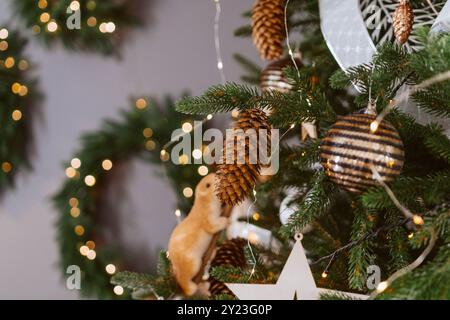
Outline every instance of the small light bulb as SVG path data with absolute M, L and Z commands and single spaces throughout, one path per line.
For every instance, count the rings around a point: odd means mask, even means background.
M 47 30 L 52 33 L 56 31 L 57 31 L 58 27 L 57 23 L 54 21 L 50 21 L 47 25 Z
M 220 70 L 224 69 L 223 68 L 223 62 L 221 61 L 220 60 L 217 64 L 217 68 Z
M 107 273 L 112 275 L 113 274 L 116 272 L 116 268 L 114 264 L 108 264 L 105 268 L 105 269 Z
M 4 40 L 8 38 L 9 32 L 6 28 L 2 28 L 1 30 L 0 28 L 0 39 Z
M 412 232 L 408 234 L 408 238 L 411 239 L 414 237 L 414 233 Z
M 124 291 L 123 287 L 122 287 L 118 285 L 116 286 L 115 286 L 113 290 L 115 294 L 120 296 L 121 295 L 122 295 Z
M 378 293 L 381 293 L 387 289 L 388 285 L 389 284 L 385 281 L 381 282 L 378 284 L 376 289 Z
M 80 8 L 80 4 L 79 2 L 75 0 L 76 1 L 72 1 L 70 4 L 70 6 L 69 6 L 72 11 L 78 11 Z
M 79 250 L 81 255 L 86 256 L 88 254 L 89 250 L 90 249 L 86 246 L 84 245 L 82 246 L 81 246 Z
M 94 260 L 96 257 L 96 252 L 93 250 L 89 250 L 89 251 L 86 256 L 89 260 Z
M 96 181 L 95 177 L 91 175 L 87 175 L 89 176 L 86 176 L 84 180 L 86 185 L 90 187 L 91 187 L 95 185 Z
M 182 124 L 182 130 L 186 133 L 188 133 L 192 131 L 193 127 L 191 123 L 187 122 L 186 122 Z
M 207 120 L 211 120 L 213 117 L 213 115 L 212 114 L 208 114 L 207 116 Z
M 327 278 L 328 276 L 328 272 L 324 271 L 321 276 L 323 277 L 321 278 Z
M 113 165 L 112 161 L 108 159 L 106 159 L 102 161 L 102 168 L 106 171 L 108 171 L 112 169 Z
M 112 22 L 108 22 L 106 25 L 106 29 L 105 27 L 106 32 L 111 33 L 113 33 L 115 31 L 116 27 L 114 23 Z
M 142 98 L 140 98 L 136 100 L 135 105 L 137 109 L 143 109 L 147 107 L 147 103 L 146 99 Z
M 291 124 L 290 129 L 291 129 L 295 128 L 296 124 Z
M 178 217 L 182 216 L 181 215 L 181 211 L 178 209 L 176 210 L 175 211 L 175 215 Z
M 183 195 L 187 198 L 189 198 L 193 196 L 193 192 L 192 188 L 188 187 L 187 187 L 183 189 Z
M 206 176 L 208 173 L 208 167 L 203 165 L 199 167 L 198 170 L 199 175 L 204 176 Z
M 373 133 L 375 133 L 377 130 L 379 126 L 379 122 L 377 120 L 373 121 L 370 125 L 370 131 Z
M 202 151 L 199 149 L 195 149 L 192 151 L 192 155 L 194 159 L 198 159 L 197 160 L 202 158 Z
M 66 167 L 65 173 L 68 178 L 74 178 L 76 175 L 77 171 L 72 167 L 68 167 L 67 169 Z
M 413 218 L 413 220 L 414 224 L 419 225 L 423 225 L 424 223 L 424 221 L 422 217 L 418 215 L 414 215 Z
M 80 168 L 81 164 L 81 160 L 78 158 L 73 158 L 71 161 L 71 166 L 76 169 Z

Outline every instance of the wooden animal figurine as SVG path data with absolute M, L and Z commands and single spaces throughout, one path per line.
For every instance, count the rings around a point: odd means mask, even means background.
M 228 224 L 228 218 L 221 217 L 221 204 L 215 193 L 216 174 L 209 174 L 200 181 L 195 190 L 195 200 L 192 208 L 189 214 L 173 231 L 168 245 L 169 257 L 176 280 L 186 295 L 191 296 L 196 293 L 198 286 L 193 280 L 199 271 L 202 265 L 202 258 L 209 246 L 214 234 L 226 228 Z

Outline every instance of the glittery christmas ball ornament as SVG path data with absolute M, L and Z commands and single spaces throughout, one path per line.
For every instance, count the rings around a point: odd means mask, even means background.
M 351 192 L 360 193 L 379 183 L 374 179 L 372 167 L 378 172 L 383 182 L 387 183 L 395 179 L 401 172 L 405 160 L 403 143 L 396 129 L 388 122 L 384 120 L 375 127 L 373 126 L 376 116 L 368 113 L 355 113 L 340 118 L 328 131 L 320 146 L 320 158 L 326 174 L 332 181 Z

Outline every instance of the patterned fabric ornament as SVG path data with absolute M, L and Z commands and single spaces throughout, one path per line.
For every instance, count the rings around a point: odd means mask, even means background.
M 387 183 L 395 179 L 401 172 L 404 162 L 404 148 L 400 137 L 397 131 L 391 124 L 384 120 L 378 126 L 374 132 L 371 129 L 371 125 L 376 119 L 375 115 L 364 113 L 356 113 L 343 117 L 334 124 L 327 133 L 320 147 L 320 155 L 321 163 L 325 170 L 326 175 L 334 182 L 351 192 L 362 192 L 371 187 L 377 185 L 377 181 L 373 177 L 372 166 L 378 171 L 383 181 Z

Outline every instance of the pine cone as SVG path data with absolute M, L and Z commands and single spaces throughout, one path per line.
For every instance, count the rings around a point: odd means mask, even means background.
M 214 258 L 211 263 L 211 267 L 225 266 L 245 268 L 246 264 L 246 260 L 244 250 L 245 245 L 247 244 L 247 240 L 240 238 L 236 238 L 234 239 L 228 240 L 221 245 L 218 249 Z M 222 294 L 234 295 L 227 287 L 224 283 L 217 280 L 211 277 L 209 290 L 212 296 Z
M 234 125 L 234 130 L 242 130 L 244 134 L 236 134 L 238 138 L 226 140 L 221 163 L 217 165 L 218 184 L 216 186 L 216 193 L 220 201 L 224 204 L 232 206 L 237 205 L 250 195 L 256 184 L 261 168 L 260 160 L 257 147 L 262 138 L 260 129 L 267 129 L 267 146 L 270 151 L 270 129 L 265 112 L 259 109 L 255 108 L 241 112 L 237 121 Z M 256 134 L 256 139 L 246 139 L 245 133 L 249 134 L 248 129 L 254 129 Z
M 274 60 L 280 58 L 283 53 L 283 42 L 285 38 L 284 9 L 283 5 L 285 0 L 256 0 L 252 12 L 252 33 L 253 41 L 259 52 L 260 56 L 263 60 Z
M 412 7 L 409 0 L 401 0 L 395 11 L 393 15 L 393 24 L 394 34 L 398 42 L 403 45 L 408 39 L 413 27 L 414 21 L 414 15 Z

